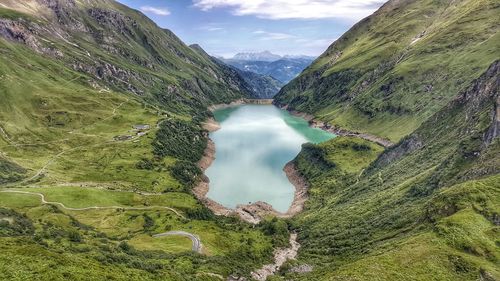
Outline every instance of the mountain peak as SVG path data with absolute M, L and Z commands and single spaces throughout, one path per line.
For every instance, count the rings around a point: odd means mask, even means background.
M 269 61 L 269 62 L 278 60 L 283 58 L 279 55 L 274 54 L 269 51 L 263 51 L 261 52 L 244 52 L 236 54 L 232 59 L 248 61 Z

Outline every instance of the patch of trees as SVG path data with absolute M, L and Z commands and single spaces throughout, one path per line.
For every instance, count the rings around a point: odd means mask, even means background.
M 358 151 L 367 151 L 371 150 L 371 147 L 369 145 L 365 144 L 354 143 L 352 146 L 353 150 Z
M 144 213 L 143 216 L 144 221 L 143 228 L 147 231 L 152 229 L 155 225 L 155 221 L 146 213 Z
M 192 219 L 201 220 L 211 220 L 215 219 L 215 216 L 212 211 L 203 205 L 197 208 L 191 208 L 186 210 L 186 214 L 188 218 Z
M 288 246 L 289 242 L 289 235 L 288 226 L 287 222 L 281 219 L 275 217 L 269 220 L 264 220 L 260 222 L 258 226 L 262 231 L 266 235 L 271 236 L 273 240 L 273 245 L 276 247 L 284 247 Z
M 197 162 L 202 157 L 207 144 L 204 133 L 206 132 L 199 126 L 190 122 L 172 119 L 161 123 L 160 128 L 157 133 L 153 145 L 153 153 L 158 157 L 162 158 L 167 156 L 174 157 L 181 160 L 193 162 Z
M 148 170 L 153 170 L 156 166 L 155 162 L 152 160 L 145 158 L 143 158 L 137 162 L 135 166 L 136 166 L 137 169 Z
M 321 175 L 334 168 L 335 168 L 335 163 L 329 161 L 326 157 L 326 152 L 322 148 L 318 146 L 313 144 L 307 143 L 302 146 L 302 150 L 296 159 L 298 165 L 299 165 L 301 173 L 308 178 L 312 178 Z
M 19 181 L 25 177 L 26 169 L 20 166 L 15 163 L 3 158 L 4 157 L 0 157 L 0 184 L 8 183 L 13 182 Z
M 178 161 L 170 168 L 170 172 L 172 176 L 182 184 L 187 191 L 195 185 L 199 177 L 202 173 L 201 169 L 195 164 L 191 162 L 187 161 Z

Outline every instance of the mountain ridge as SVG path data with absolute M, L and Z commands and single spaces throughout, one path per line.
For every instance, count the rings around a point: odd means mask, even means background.
M 280 55 L 274 54 L 269 51 L 264 51 L 260 52 L 244 52 L 238 53 L 233 56 L 229 58 L 217 57 L 222 60 L 229 60 L 252 61 L 261 61 L 272 62 L 277 61 L 281 59 L 299 59 L 312 60 L 316 58 L 314 56 L 300 55 Z
M 260 52 L 250 52 L 238 53 L 234 55 L 231 59 L 237 60 L 250 61 L 265 61 L 270 62 L 278 60 L 282 58 L 282 56 L 274 54 L 268 51 L 264 51 Z
M 272 61 L 245 60 L 227 59 L 222 59 L 222 61 L 243 71 L 248 71 L 256 73 L 262 75 L 270 76 L 280 81 L 285 84 L 287 83 L 301 73 L 313 60 L 311 59 L 299 57 L 293 58 L 288 57 L 283 57 L 279 59 Z
M 398 280 L 403 276 L 409 276 L 415 280 L 427 280 L 436 276 L 443 280 L 475 280 L 479 278 L 494 280 L 500 273 L 494 264 L 500 254 L 494 238 L 498 228 L 499 185 L 500 139 L 495 131 L 498 121 L 496 113 L 499 103 L 500 65 L 497 60 L 480 77 L 410 135 L 391 148 L 381 152 L 373 143 L 350 137 L 339 137 L 321 145 L 305 145 L 295 161 L 301 173 L 311 184 L 309 204 L 307 210 L 293 223 L 302 244 L 302 251 L 298 258 L 303 263 L 314 264 L 320 267 L 309 275 L 284 274 L 285 277 L 301 280 L 342 280 L 346 277 L 365 280 L 383 276 L 384 280 Z M 468 270 L 459 270 L 464 265 Z M 404 265 L 408 259 L 412 263 Z
M 497 58 L 499 37 L 498 26 L 493 20 L 493 15 L 499 8 L 494 1 L 461 1 L 450 3 L 441 3 L 409 1 L 389 1 L 373 14 L 356 24 L 327 49 L 319 58 L 298 77 L 282 89 L 275 99 L 277 104 L 315 115 L 320 119 L 337 127 L 374 134 L 396 141 L 408 134 L 449 101 L 455 93 L 461 91 L 474 79 L 478 77 Z M 402 10 L 409 11 L 405 14 L 397 14 Z
M 386 137 L 396 144 L 384 150 L 371 142 L 350 137 L 340 137 L 319 145 L 306 144 L 294 161 L 300 172 L 310 182 L 309 199 L 306 209 L 292 224 L 302 245 L 296 265 L 308 264 L 315 267 L 311 274 L 282 273 L 283 279 L 304 280 L 430 280 L 497 280 L 500 275 L 497 264 L 500 251 L 497 242 L 498 227 L 500 142 L 498 134 L 500 27 L 493 19 L 500 6 L 492 1 L 460 1 L 444 2 L 407 0 L 387 2 L 375 13 L 356 24 L 295 79 L 283 87 L 275 98 L 275 104 L 296 112 L 304 112 L 328 126 Z

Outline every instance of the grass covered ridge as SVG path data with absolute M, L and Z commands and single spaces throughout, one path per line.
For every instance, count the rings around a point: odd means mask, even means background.
M 340 127 L 355 131 L 366 132 L 384 137 L 396 142 L 416 129 L 426 120 L 455 97 L 457 93 L 466 89 L 473 80 L 477 78 L 498 58 L 500 42 L 499 26 L 496 20 L 500 7 L 496 1 L 488 0 L 464 0 L 451 2 L 426 0 L 427 1 L 389 1 L 376 12 L 358 23 L 334 43 L 308 68 L 297 78 L 283 88 L 275 98 L 275 102 L 280 105 L 289 104 L 289 108 L 309 113 L 324 121 Z
M 292 226 L 298 233 L 302 245 L 298 264 L 308 263 L 317 266 L 312 273 L 302 275 L 283 272 L 284 278 L 293 278 L 299 280 L 368 280 L 399 280 L 403 279 L 426 280 L 497 280 L 500 276 L 498 261 L 500 256 L 498 216 L 500 209 L 499 161 L 500 141 L 493 128 L 497 125 L 495 112 L 498 100 L 499 64 L 495 61 L 485 73 L 452 101 L 395 146 L 383 151 L 360 141 L 347 138 L 337 138 L 325 144 L 305 146 L 295 161 L 300 171 L 310 182 L 310 195 L 306 211 L 293 221 Z

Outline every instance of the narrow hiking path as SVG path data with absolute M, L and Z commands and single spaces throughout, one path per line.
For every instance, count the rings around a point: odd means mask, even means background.
M 12 193 L 39 196 L 41 199 L 42 204 L 57 205 L 64 209 L 72 211 L 76 211 L 99 210 L 110 209 L 133 210 L 142 210 L 163 209 L 168 210 L 174 213 L 181 218 L 185 218 L 185 216 L 175 209 L 170 207 L 160 206 L 135 207 L 117 206 L 96 206 L 80 208 L 74 208 L 65 206 L 62 202 L 53 202 L 45 200 L 45 195 L 41 193 L 31 192 L 12 190 L 2 190 L 0 193 Z
M 129 102 L 130 100 L 129 98 L 125 98 L 127 99 L 116 106 L 112 108 L 111 115 L 103 119 L 98 122 L 94 123 L 82 127 L 73 130 L 67 133 L 72 134 L 73 134 L 76 132 L 89 127 L 93 126 L 97 123 L 101 123 L 104 121 L 106 121 L 116 116 L 117 114 L 117 110 L 122 107 L 125 103 Z M 87 135 L 83 133 L 82 133 L 78 133 L 80 134 Z M 95 135 L 90 135 L 93 136 Z
M 0 147 L 0 148 L 9 147 L 20 147 L 35 146 L 46 145 L 58 143 L 64 142 L 70 140 L 69 138 L 63 138 L 65 139 L 60 139 L 52 141 L 44 142 L 29 143 L 17 144 L 10 144 L 3 146 Z
M 192 243 L 192 251 L 194 252 L 201 253 L 202 247 L 202 245 L 199 237 L 193 234 L 183 231 L 171 231 L 167 232 L 153 235 L 152 237 L 155 238 L 169 236 L 183 236 L 188 238 L 191 239 Z

